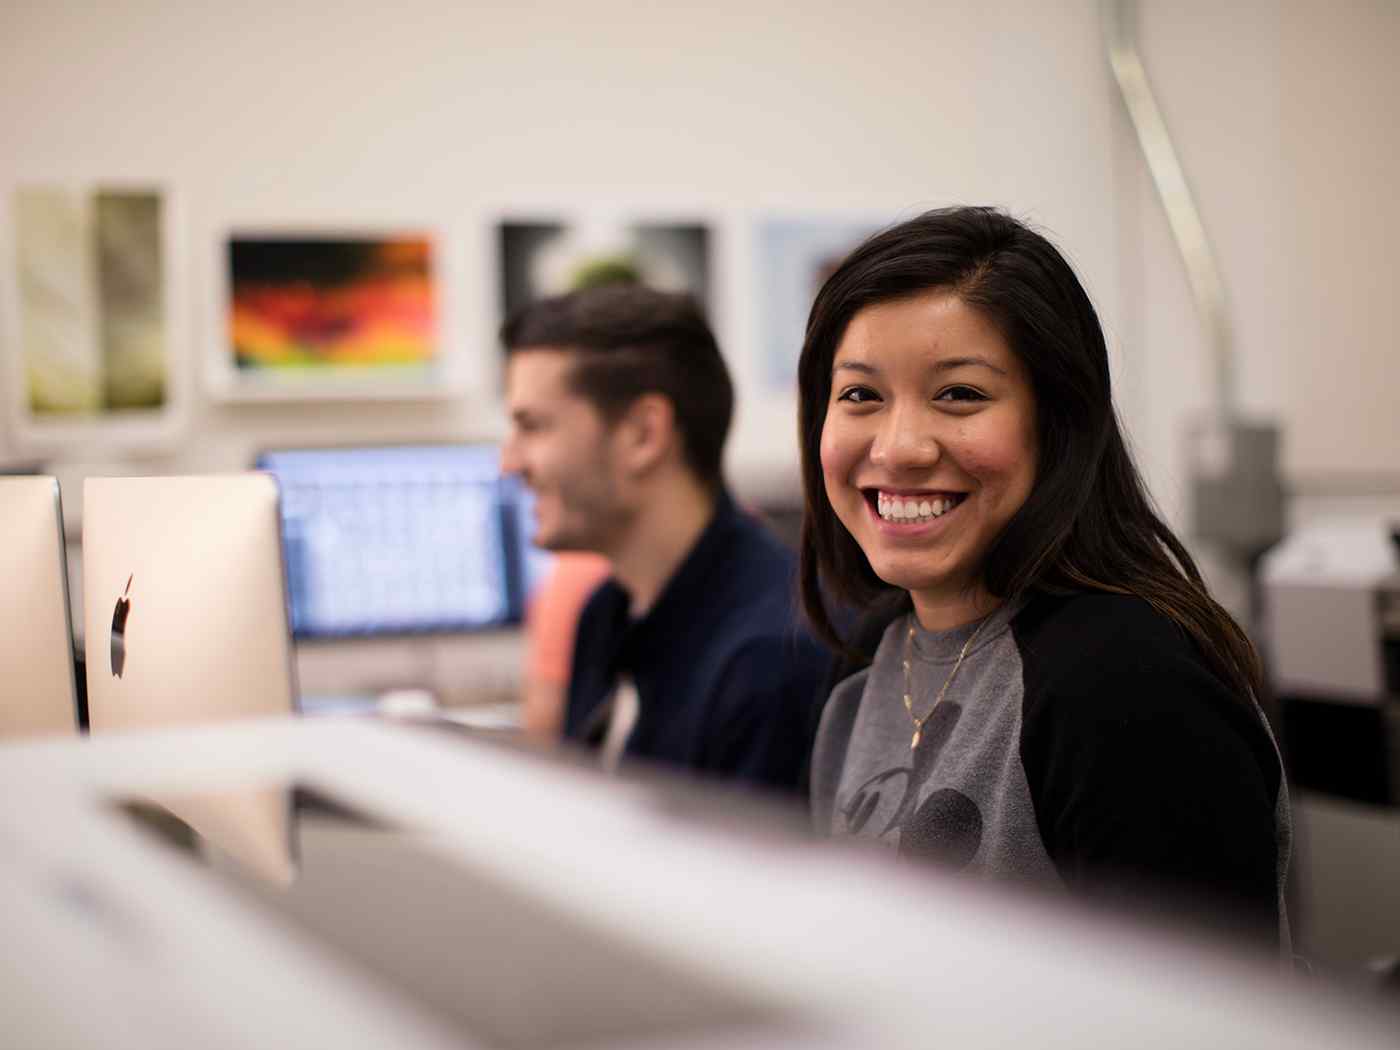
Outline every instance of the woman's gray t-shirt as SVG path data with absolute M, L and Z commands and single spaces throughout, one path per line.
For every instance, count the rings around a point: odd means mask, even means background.
M 940 632 L 924 631 L 908 613 L 887 627 L 871 665 L 837 684 L 823 714 L 812 761 L 812 811 L 820 832 L 875 839 L 905 856 L 926 859 L 986 878 L 1100 892 L 1151 908 L 1203 904 L 1287 945 L 1281 896 L 1292 836 L 1280 758 L 1265 721 L 1252 700 L 1236 697 L 1206 665 L 1182 630 L 1142 600 L 1120 595 L 1084 594 L 1065 597 L 1038 596 L 1000 608 L 983 623 Z M 916 624 L 910 649 L 914 714 L 927 717 L 917 749 L 910 746 L 915 725 L 903 703 L 906 641 L 910 623 Z M 940 704 L 932 706 L 974 630 L 975 636 Z

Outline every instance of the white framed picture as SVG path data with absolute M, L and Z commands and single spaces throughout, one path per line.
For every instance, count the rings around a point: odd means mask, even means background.
M 440 228 L 428 223 L 239 223 L 214 232 L 208 332 L 207 378 L 211 396 L 226 401 L 371 400 L 416 400 L 448 398 L 462 392 L 461 338 L 454 308 L 454 288 L 461 283 L 455 252 Z
M 495 295 L 498 321 L 504 320 L 530 301 L 617 279 L 629 279 L 666 291 L 690 293 L 713 320 L 718 298 L 715 277 L 716 218 L 703 213 L 679 209 L 633 210 L 595 206 L 581 209 L 507 208 L 495 214 L 491 232 L 495 249 Z
M 0 223 L 0 297 L 3 303 L 8 418 L 19 449 L 40 454 L 79 447 L 165 447 L 177 440 L 186 414 L 188 363 L 187 305 L 177 200 L 169 187 L 153 183 L 35 181 L 16 184 L 7 195 L 4 223 Z
M 764 215 L 755 220 L 752 234 L 754 258 L 757 336 L 761 380 L 768 389 L 780 391 L 795 390 L 797 367 L 809 314 L 817 292 L 850 251 L 891 220 L 870 215 L 813 213 L 802 215 Z
M 734 291 L 726 283 L 733 274 L 728 213 L 703 201 L 660 197 L 574 199 L 562 190 L 485 200 L 473 211 L 468 236 L 472 302 L 470 345 L 477 353 L 473 372 L 495 380 L 483 411 L 503 430 L 506 424 L 499 397 L 505 369 L 499 332 L 506 318 L 529 302 L 618 278 L 634 279 L 657 289 L 694 295 L 726 353 L 728 306 Z

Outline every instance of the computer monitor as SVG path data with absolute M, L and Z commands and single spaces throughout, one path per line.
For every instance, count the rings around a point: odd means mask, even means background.
M 0 737 L 77 732 L 78 725 L 74 657 L 59 484 L 52 476 L 0 477 L 0 574 L 7 597 L 0 605 L 0 680 L 4 680 L 4 702 L 0 704 Z
M 276 477 L 282 492 L 283 525 L 294 635 L 304 639 L 480 630 L 519 621 L 530 580 L 541 572 L 538 556 L 527 554 L 521 534 L 528 516 L 528 497 L 517 481 L 500 477 L 498 448 L 485 444 L 418 445 L 289 449 L 263 452 L 255 465 Z
M 223 721 L 240 717 L 291 713 L 296 695 L 282 560 L 277 485 L 268 475 L 248 473 L 201 477 L 87 478 L 84 489 L 84 617 L 90 727 L 92 731 Z
M 509 518 L 513 522 L 514 558 L 518 581 L 514 589 L 517 601 L 517 614 L 523 617 L 526 603 L 547 574 L 553 559 L 552 553 L 534 545 L 533 536 L 535 531 L 533 494 L 518 476 L 508 475 L 502 478 L 502 491 Z

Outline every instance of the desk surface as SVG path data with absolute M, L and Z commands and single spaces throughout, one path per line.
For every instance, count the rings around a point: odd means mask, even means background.
M 0 1042 L 9 1045 L 434 1047 L 460 1044 L 388 991 L 348 971 L 321 947 L 243 906 L 223 888 L 145 841 L 108 804 L 114 796 L 212 792 L 294 780 L 398 825 L 427 829 L 462 862 L 559 914 L 799 1017 L 808 1030 L 800 1045 L 863 1046 L 1047 1046 L 1393 1047 L 1392 1018 L 1188 944 L 1154 942 L 1137 930 L 1100 925 L 1032 900 L 889 863 L 887 858 L 763 830 L 746 820 L 714 818 L 737 804 L 673 787 L 618 781 L 463 736 L 362 719 L 271 721 L 0 747 L 0 891 L 27 904 L 0 913 L 0 936 L 25 948 L 0 961 Z M 698 1045 L 661 1039 L 637 1045 Z

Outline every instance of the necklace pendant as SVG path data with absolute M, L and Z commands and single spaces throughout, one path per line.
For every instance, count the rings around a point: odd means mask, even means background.
M 913 734 L 910 747 L 911 747 L 911 751 L 917 749 L 918 746 L 921 740 L 922 732 L 922 728 L 917 728 Z

